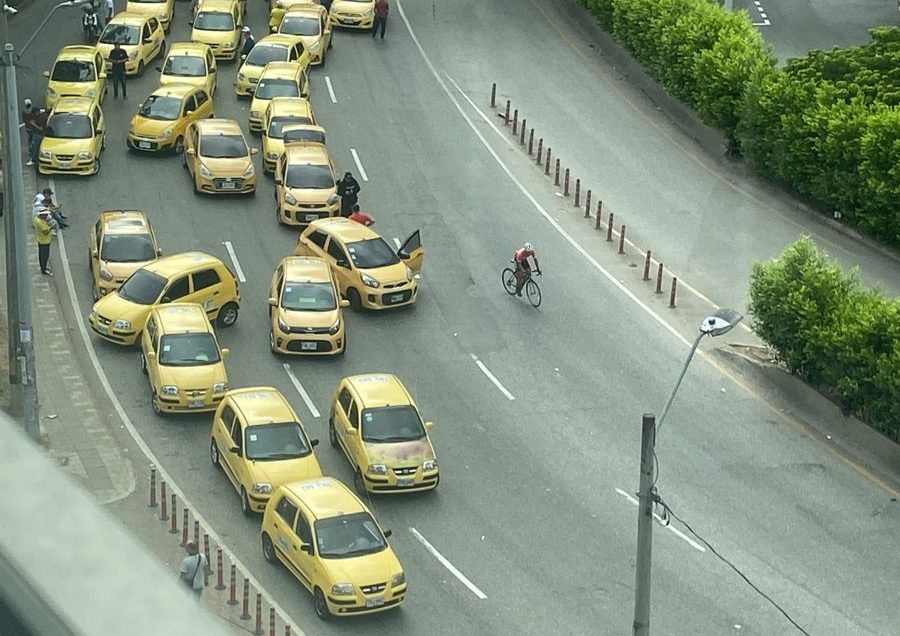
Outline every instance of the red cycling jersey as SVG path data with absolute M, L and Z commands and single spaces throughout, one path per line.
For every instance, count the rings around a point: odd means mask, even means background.
M 535 257 L 535 252 L 532 250 L 526 250 L 523 248 L 519 248 L 515 253 L 515 262 L 520 263 L 527 262 L 528 257 Z

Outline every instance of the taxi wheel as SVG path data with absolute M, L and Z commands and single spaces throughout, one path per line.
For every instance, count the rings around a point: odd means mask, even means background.
M 363 478 L 361 471 L 357 469 L 354 475 L 354 486 L 357 492 L 360 497 L 366 497 L 367 495 Z
M 217 321 L 217 325 L 223 327 L 230 327 L 234 325 L 238 317 L 238 306 L 234 303 L 227 303 L 220 311 Z
M 141 353 L 140 356 L 140 364 L 141 370 L 144 375 L 148 375 L 148 370 L 147 366 L 146 359 L 143 353 Z
M 244 487 L 242 485 L 240 492 L 241 510 L 244 516 L 249 517 L 251 516 L 253 512 L 251 507 L 247 493 Z
M 263 532 L 261 536 L 263 555 L 267 562 L 278 565 L 278 562 L 273 543 L 271 539 L 267 533 Z
M 138 77 L 140 77 L 144 75 L 145 67 L 143 60 L 142 59 L 139 63 L 138 70 L 137 68 L 136 75 Z
M 280 226 L 285 225 L 283 220 L 282 217 L 280 208 L 276 205 L 275 212 L 276 220 L 278 225 Z
M 331 619 L 332 615 L 328 608 L 324 594 L 320 588 L 316 587 L 314 591 L 314 604 L 316 613 L 319 618 L 324 621 L 328 621 Z
M 181 157 L 181 162 L 183 169 L 187 170 L 188 168 L 187 164 L 186 155 L 183 151 Z
M 276 348 L 275 339 L 274 333 L 272 329 L 270 329 L 269 336 L 269 340 L 270 350 L 272 354 L 276 355 L 279 353 Z
M 362 312 L 362 303 L 361 298 L 359 294 L 356 289 L 350 288 L 348 291 L 348 299 L 350 303 L 352 311 L 359 313 Z
M 151 397 L 151 407 L 154 413 L 159 416 L 163 416 L 163 412 L 161 409 L 158 396 L 155 391 L 154 391 Z
M 339 443 L 334 425 L 332 418 L 329 418 L 329 442 L 333 448 L 339 448 Z
M 211 439 L 210 448 L 210 458 L 212 463 L 214 467 L 220 467 L 220 462 L 218 449 L 214 439 Z
M 99 158 L 96 158 L 94 162 L 93 168 L 92 175 L 95 175 L 99 173 L 101 164 Z
M 183 155 L 184 149 L 184 140 L 182 136 L 179 136 L 175 142 L 174 149 L 174 153 Z

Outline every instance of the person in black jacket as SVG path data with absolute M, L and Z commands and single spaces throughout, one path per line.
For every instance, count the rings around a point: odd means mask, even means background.
M 249 26 L 242 26 L 242 32 L 244 36 L 244 41 L 242 49 L 240 55 L 245 56 L 249 54 L 252 49 L 255 45 L 256 41 L 252 35 L 251 30 Z
M 357 203 L 360 186 L 349 170 L 341 180 L 336 182 L 337 193 L 341 198 L 341 217 L 349 217 L 352 211 L 353 206 Z

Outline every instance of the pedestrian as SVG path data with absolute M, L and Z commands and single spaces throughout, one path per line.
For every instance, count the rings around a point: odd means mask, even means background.
M 114 47 L 109 54 L 109 61 L 111 65 L 110 74 L 114 91 L 114 97 L 118 98 L 118 90 L 121 85 L 123 99 L 127 99 L 126 84 L 126 73 L 125 64 L 128 59 L 128 53 L 122 48 L 120 42 L 115 42 Z
M 195 595 L 199 598 L 207 582 L 207 572 L 208 564 L 204 555 L 199 553 L 198 544 L 192 541 L 186 545 L 187 556 L 182 560 L 180 570 L 180 578 Z
M 34 166 L 38 161 L 40 144 L 43 138 L 43 128 L 40 124 L 40 110 L 33 107 L 32 101 L 29 97 L 24 100 L 24 109 L 21 116 L 27 136 L 27 141 L 29 157 L 26 166 Z
M 36 194 L 33 200 L 32 214 L 32 218 L 36 217 L 42 209 L 48 210 L 51 215 L 51 227 L 54 229 L 60 229 L 68 227 L 67 218 L 62 212 L 61 207 L 53 203 L 53 191 L 49 188 L 44 188 L 41 192 Z
M 375 0 L 374 9 L 374 21 L 372 29 L 372 38 L 374 39 L 378 28 L 380 25 L 380 38 L 384 40 L 387 19 L 389 11 L 389 0 Z
M 242 32 L 244 36 L 244 41 L 243 46 L 241 52 L 241 56 L 249 55 L 250 52 L 255 45 L 256 42 L 251 32 L 250 27 L 246 25 L 242 27 Z
M 349 217 L 352 211 L 353 206 L 357 203 L 360 188 L 359 184 L 353 176 L 348 170 L 340 181 L 336 182 L 337 193 L 341 198 L 341 217 Z
M 52 272 L 49 268 L 50 246 L 53 231 L 49 223 L 50 218 L 50 214 L 49 210 L 43 209 L 33 220 L 38 246 L 38 251 L 40 271 L 43 275 L 52 276 Z
M 106 0 L 107 15 L 106 18 L 106 24 L 108 24 L 113 17 L 115 13 L 114 4 L 114 0 Z
M 374 225 L 375 221 L 374 217 L 365 212 L 361 211 L 359 205 L 355 204 L 352 208 L 352 212 L 349 216 L 350 219 L 366 226 Z

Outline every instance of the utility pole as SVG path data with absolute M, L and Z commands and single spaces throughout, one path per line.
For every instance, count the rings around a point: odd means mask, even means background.
M 654 453 L 656 430 L 655 415 L 647 413 L 642 416 L 642 431 L 641 444 L 639 506 L 635 592 L 635 603 L 633 627 L 633 636 L 649 636 L 650 629 L 651 564 L 653 517 L 653 485 Z

